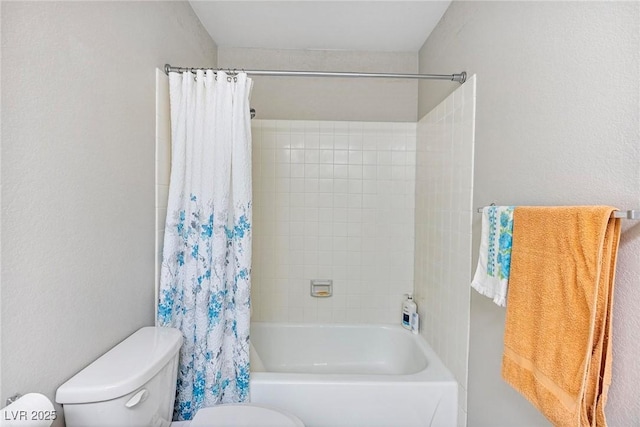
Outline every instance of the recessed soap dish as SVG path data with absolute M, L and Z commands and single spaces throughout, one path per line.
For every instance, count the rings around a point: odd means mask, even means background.
M 310 281 L 310 293 L 312 297 L 319 297 L 323 298 L 332 296 L 332 279 L 314 279 Z

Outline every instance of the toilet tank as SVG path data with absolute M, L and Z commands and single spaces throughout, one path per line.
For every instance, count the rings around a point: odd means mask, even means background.
M 137 331 L 71 378 L 57 389 L 55 402 L 62 403 L 66 427 L 108 427 L 117 426 L 140 427 L 165 427 L 169 425 L 172 417 L 175 395 L 179 350 L 182 344 L 182 333 L 175 328 L 146 327 Z

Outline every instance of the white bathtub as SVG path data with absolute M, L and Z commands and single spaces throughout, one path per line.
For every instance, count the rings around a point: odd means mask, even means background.
M 290 324 L 279 323 L 251 323 L 251 341 L 261 361 L 252 358 L 251 389 L 251 401 L 280 407 L 298 416 L 309 427 L 381 427 L 456 426 L 457 408 L 457 382 L 424 339 L 395 325 Z

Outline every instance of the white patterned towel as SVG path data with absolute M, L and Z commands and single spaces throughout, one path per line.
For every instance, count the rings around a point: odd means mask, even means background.
M 506 306 L 506 299 L 510 268 L 513 226 L 513 206 L 488 206 L 483 208 L 481 239 L 478 265 L 471 286 L 480 293 L 492 299 L 499 306 Z

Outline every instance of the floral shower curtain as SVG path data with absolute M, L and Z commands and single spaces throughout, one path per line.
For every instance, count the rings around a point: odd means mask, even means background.
M 234 76 L 209 70 L 192 73 L 169 73 L 172 135 L 172 162 L 158 309 L 158 325 L 181 329 L 184 337 L 178 371 L 177 395 L 174 420 L 190 420 L 199 408 L 221 403 L 242 402 L 249 397 L 249 342 L 252 193 L 251 180 L 251 147 L 249 97 L 252 83 L 244 72 Z

